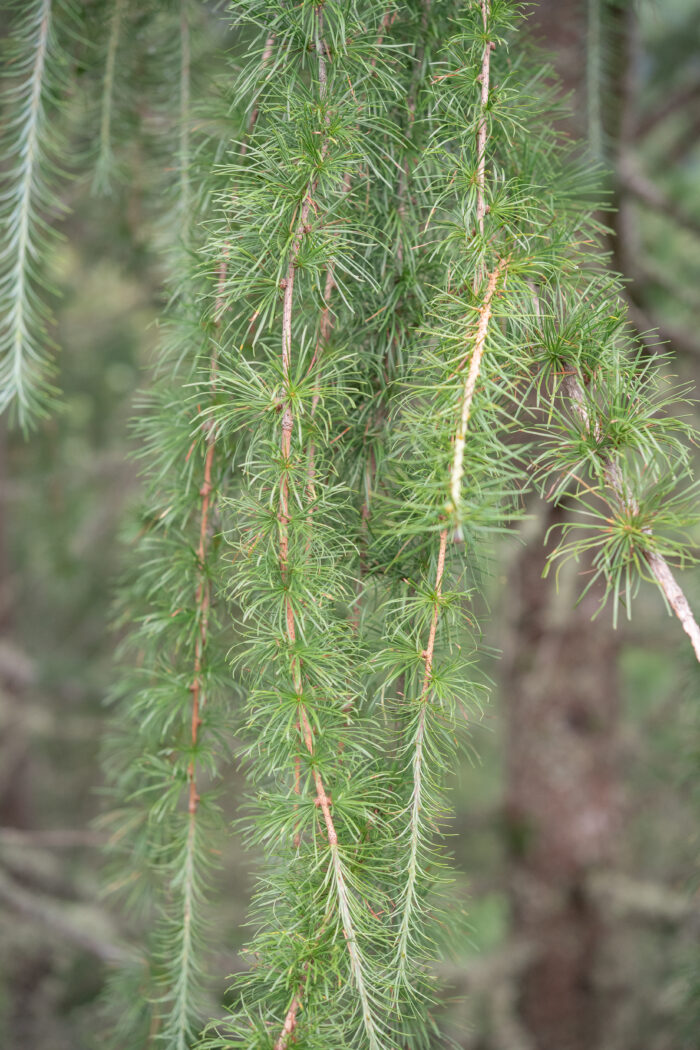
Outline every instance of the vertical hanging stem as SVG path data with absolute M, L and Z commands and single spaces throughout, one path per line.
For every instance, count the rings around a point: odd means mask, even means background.
M 485 189 L 485 161 L 488 131 L 487 110 L 490 86 L 490 63 L 491 51 L 495 49 L 495 44 L 486 40 L 482 56 L 482 64 L 479 79 L 481 90 L 480 100 L 481 110 L 477 134 L 477 222 L 480 234 L 484 235 L 484 220 L 486 212 Z M 484 31 L 486 32 L 488 28 L 489 0 L 482 0 L 481 6 Z
M 338 846 L 338 837 L 331 811 L 332 800 L 327 793 L 320 770 L 313 765 L 314 747 L 313 732 L 303 700 L 303 681 L 299 657 L 291 655 L 292 682 L 298 701 L 298 727 L 303 745 L 311 760 L 317 807 L 321 812 L 329 846 L 340 915 L 352 972 L 362 1009 L 362 1016 L 371 1050 L 379 1050 L 374 1022 L 369 1003 L 369 997 L 357 947 L 357 938 L 350 908 L 350 898 Z M 292 240 L 286 277 L 283 281 L 282 344 L 282 374 L 287 393 L 291 377 L 292 359 L 292 326 L 296 267 L 318 182 L 317 176 L 310 181 L 303 198 L 299 220 Z M 282 413 L 281 436 L 282 473 L 279 508 L 279 565 L 284 586 L 289 587 L 289 491 L 288 472 L 291 455 L 291 441 L 294 419 L 291 402 L 286 395 Z M 324 100 L 327 88 L 326 48 L 323 38 L 323 17 L 321 8 L 316 8 L 316 49 L 318 61 L 319 95 Z M 294 995 L 274 1050 L 284 1050 L 296 1026 L 297 1015 L 301 1005 L 301 989 Z M 288 592 L 285 598 L 285 614 L 287 639 L 292 651 L 296 641 L 296 629 L 293 605 Z M 326 133 L 321 146 L 322 159 L 327 154 L 329 141 Z M 332 272 L 326 279 L 332 281 Z
M 261 65 L 264 69 L 269 63 L 272 53 L 275 38 L 272 34 L 267 37 L 261 58 Z M 249 134 L 256 124 L 259 112 L 259 107 L 257 99 L 250 114 L 248 126 Z M 245 140 L 241 146 L 240 153 L 243 158 L 246 155 L 248 146 Z
M 204 702 L 201 677 L 202 665 L 207 636 L 210 599 L 210 587 L 205 571 L 211 506 L 212 478 L 216 442 L 213 428 L 209 426 L 204 469 L 204 480 L 200 492 L 201 499 L 199 543 L 197 553 L 199 568 L 199 576 L 195 596 L 195 604 L 199 625 L 195 648 L 193 683 L 191 687 L 192 697 L 191 740 L 194 749 L 197 745 L 199 729 L 201 722 L 200 712 Z M 219 262 L 217 274 L 217 290 L 214 309 L 214 324 L 217 335 L 220 330 L 226 303 L 225 292 L 228 264 L 225 256 Z M 192 816 L 196 813 L 199 797 L 197 793 L 194 756 L 188 768 L 189 792 L 189 811 Z M 189 41 L 185 47 L 184 39 L 189 39 L 186 17 L 186 0 L 182 0 L 181 13 L 183 42 L 182 47 L 183 65 L 187 51 L 187 76 L 189 84 Z M 271 36 L 267 39 L 262 58 L 263 66 L 268 65 L 275 37 Z M 217 370 L 217 352 L 215 347 L 212 353 L 210 368 L 211 382 L 214 386 Z M 248 133 L 252 132 L 260 109 L 256 105 L 248 121 Z M 247 143 L 241 145 L 241 156 L 245 155 Z
M 186 851 L 187 860 L 186 877 L 183 883 L 183 919 L 184 943 L 188 946 L 184 953 L 183 974 L 187 974 L 190 968 L 192 916 L 194 898 L 192 886 L 197 825 L 197 815 L 200 799 L 197 786 L 196 752 L 202 720 L 202 712 L 206 699 L 203 684 L 203 667 L 207 641 L 211 600 L 211 587 L 206 568 L 214 488 L 212 479 L 215 461 L 216 443 L 214 428 L 210 423 L 207 428 L 207 444 L 205 456 L 203 482 L 199 492 L 201 500 L 200 505 L 199 537 L 197 550 L 198 578 L 195 593 L 195 611 L 197 626 L 194 651 L 190 734 L 192 753 L 187 769 L 189 818 Z M 189 31 L 186 16 L 186 0 L 181 1 L 181 77 L 182 91 L 181 100 L 183 129 L 189 114 Z M 227 260 L 225 254 L 218 264 L 216 297 L 214 307 L 214 327 L 218 338 L 226 305 L 225 290 L 227 271 Z M 177 1022 L 179 1046 L 186 1037 L 188 1026 L 186 997 L 182 996 Z M 186 209 L 189 199 L 189 181 L 185 154 L 181 153 L 181 205 Z M 215 387 L 217 368 L 217 349 L 215 340 L 210 363 L 210 384 Z M 188 130 L 182 130 L 186 138 L 181 139 L 181 150 L 189 149 Z M 251 115 L 247 130 L 252 131 L 257 115 L 257 108 Z M 270 60 L 267 48 L 264 61 Z M 183 976 L 182 983 L 187 985 L 187 977 Z
M 180 136 L 179 151 L 179 162 L 180 208 L 183 219 L 187 219 L 190 196 L 190 182 L 189 167 L 190 145 L 190 30 L 187 12 L 188 0 L 181 0 L 180 11 L 180 104 L 179 127 Z
M 424 672 L 413 744 L 413 787 L 409 811 L 409 851 L 406 888 L 403 900 L 396 950 L 400 974 L 404 971 L 409 947 L 411 915 L 415 904 L 421 834 L 421 811 L 423 807 L 424 775 L 424 749 L 427 711 L 430 700 L 436 637 L 439 619 L 449 530 L 447 525 L 440 530 L 433 598 L 433 610 L 426 647 L 422 653 Z M 461 401 L 460 416 L 450 475 L 450 483 L 453 507 L 456 513 L 460 501 L 466 433 L 473 397 L 481 366 L 492 309 L 492 302 L 500 275 L 506 264 L 504 260 L 500 260 L 488 278 L 484 299 L 479 311 L 479 319 Z M 477 223 L 481 234 L 484 230 L 485 205 L 485 155 L 487 143 L 487 121 L 485 112 L 490 88 L 490 56 L 494 46 L 488 39 L 484 45 L 480 78 L 481 88 L 481 113 L 477 134 Z M 489 0 L 482 0 L 482 15 L 485 32 L 488 27 Z M 478 274 L 475 278 L 475 292 L 479 282 Z
M 124 0 L 115 0 L 110 22 L 106 56 L 100 119 L 99 152 L 96 165 L 95 184 L 101 187 L 107 186 L 109 178 L 109 169 L 112 164 L 112 119 L 114 100 L 114 87 L 117 51 L 118 50 L 124 4 Z
M 200 711 L 204 701 L 202 685 L 202 666 L 207 637 L 210 600 L 210 585 L 206 573 L 205 566 L 208 544 L 209 518 L 211 509 L 212 471 L 215 449 L 214 439 L 210 436 L 206 452 L 203 484 L 200 490 L 201 502 L 200 534 L 197 555 L 199 566 L 199 578 L 195 598 L 195 603 L 199 624 L 195 643 L 194 674 L 191 690 L 192 696 L 191 739 L 193 749 L 196 748 L 201 720 Z M 195 759 L 193 754 L 188 768 L 189 790 L 189 812 L 193 817 L 196 812 L 199 800 L 196 787 Z

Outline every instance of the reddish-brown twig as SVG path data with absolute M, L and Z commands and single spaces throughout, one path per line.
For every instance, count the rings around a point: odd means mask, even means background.
M 481 87 L 481 110 L 477 134 L 477 223 L 482 237 L 484 233 L 484 219 L 486 212 L 485 189 L 485 161 L 488 131 L 487 109 L 490 89 L 490 64 L 491 52 L 496 47 L 493 42 L 487 41 L 482 54 L 482 65 L 479 79 Z M 488 0 L 482 0 L 481 6 L 484 31 L 488 29 L 488 22 L 489 4 Z
M 314 199 L 319 177 L 315 176 L 307 186 L 292 239 L 286 277 L 283 282 L 282 343 L 282 368 L 285 391 L 281 428 L 282 473 L 279 503 L 279 564 L 283 583 L 289 587 L 289 488 L 288 473 L 291 461 L 291 442 L 294 419 L 292 405 L 287 393 L 291 378 L 292 358 L 292 326 L 296 269 L 303 238 L 307 232 L 312 206 L 316 212 Z M 314 764 L 312 773 L 317 805 L 321 811 L 330 850 L 339 911 L 354 980 L 362 1005 L 362 1014 L 370 1045 L 374 1049 L 378 1045 L 350 907 L 350 898 L 338 845 L 338 837 L 331 810 L 332 801 L 326 790 L 321 771 Z M 303 699 L 303 680 L 300 660 L 293 652 L 297 636 L 293 604 L 288 591 L 285 600 L 285 616 L 287 640 L 292 654 L 290 658 L 293 687 L 298 700 L 298 726 L 302 743 L 311 759 L 314 754 L 314 741 L 312 728 Z M 322 26 L 322 10 L 317 7 L 317 49 L 321 99 L 325 97 L 327 83 L 326 54 Z M 282 1031 L 275 1045 L 283 1050 L 296 1024 L 296 1017 L 301 1005 L 300 996 L 296 995 L 286 1016 Z M 328 135 L 324 135 L 321 147 L 321 157 L 325 158 L 329 145 Z
M 293 1035 L 297 1022 L 297 1016 L 302 1004 L 301 999 L 301 993 L 304 988 L 300 988 L 299 993 L 295 994 L 285 1017 L 282 1030 L 274 1045 L 274 1050 L 285 1050 L 290 1039 Z
M 207 430 L 207 448 L 204 467 L 204 480 L 199 494 L 201 498 L 199 543 L 197 551 L 198 567 L 198 578 L 195 595 L 195 606 L 198 623 L 198 630 L 196 635 L 192 686 L 191 741 L 193 753 L 197 747 L 201 722 L 201 710 L 204 703 L 202 680 L 203 659 L 207 640 L 211 592 L 205 564 L 208 550 L 209 529 L 213 487 L 212 479 L 216 442 L 214 428 L 210 423 Z M 225 253 L 217 268 L 217 288 L 214 309 L 214 326 L 218 336 L 226 303 L 227 258 Z M 188 808 L 192 823 L 198 807 L 199 797 L 197 790 L 194 752 L 188 766 L 189 797 Z M 215 384 L 218 360 L 216 345 L 211 355 L 210 372 L 212 388 Z M 274 36 L 268 36 L 261 61 L 265 66 L 271 58 Z M 253 131 L 259 112 L 257 103 L 248 120 L 248 134 Z M 241 156 L 245 155 L 248 144 L 244 141 L 241 147 Z

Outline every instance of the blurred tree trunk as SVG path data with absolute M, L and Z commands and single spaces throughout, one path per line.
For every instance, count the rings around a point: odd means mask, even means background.
M 22 719 L 22 695 L 31 680 L 31 668 L 26 657 L 13 640 L 13 600 L 15 584 L 12 564 L 8 550 L 8 522 L 9 510 L 7 458 L 7 422 L 3 419 L 0 423 L 0 826 L 29 827 L 31 808 L 29 782 L 29 752 Z
M 612 863 L 620 812 L 617 741 L 619 710 L 617 672 L 618 642 L 607 617 L 591 621 L 598 604 L 596 594 L 590 594 L 574 609 L 574 586 L 580 587 L 580 578 L 558 596 L 553 576 L 543 580 L 544 538 L 547 528 L 563 519 L 564 511 L 550 508 L 543 517 L 540 535 L 519 554 L 507 582 L 511 616 L 511 638 L 504 666 L 503 691 L 507 724 L 506 811 L 509 840 L 509 886 L 514 934 L 532 948 L 532 961 L 522 979 L 519 1013 L 536 1050 L 591 1050 L 600 1046 L 600 1012 L 593 975 L 606 929 L 597 907 L 586 893 L 585 880 L 590 868 Z
M 507 736 L 506 811 L 509 834 L 509 888 L 514 936 L 528 943 L 534 953 L 520 985 L 518 1015 L 535 1050 L 593 1050 L 600 1046 L 603 1029 L 602 1003 L 595 987 L 595 974 L 607 931 L 598 908 L 585 891 L 585 879 L 591 867 L 612 864 L 620 813 L 617 740 L 619 731 L 618 642 L 607 614 L 592 621 L 600 597 L 594 591 L 575 607 L 585 565 L 577 565 L 578 577 L 558 596 L 554 574 L 543 580 L 546 529 L 564 520 L 565 510 L 552 508 L 542 513 L 539 532 L 518 555 L 509 576 L 510 636 L 502 677 Z M 533 14 L 533 35 L 549 49 L 565 91 L 572 95 L 573 110 L 565 130 L 582 139 L 586 133 L 586 35 L 588 4 L 585 0 L 543 0 Z

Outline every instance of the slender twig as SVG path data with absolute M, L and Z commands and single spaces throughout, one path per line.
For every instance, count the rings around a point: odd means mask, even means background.
M 197 553 L 199 572 L 195 596 L 195 605 L 199 627 L 195 645 L 193 682 L 191 687 L 192 695 L 191 737 L 192 747 L 196 749 L 199 728 L 201 724 L 200 711 L 203 702 L 201 672 L 207 637 L 210 600 L 210 588 L 205 566 L 208 545 L 209 519 L 211 509 L 212 477 L 216 442 L 214 428 L 210 426 L 208 432 L 203 484 L 200 489 L 201 503 L 199 541 Z M 219 262 L 217 276 L 217 291 L 214 309 L 214 324 L 216 331 L 220 330 L 226 302 L 225 291 L 228 263 L 225 255 Z M 199 799 L 196 788 L 195 765 L 193 756 L 188 769 L 189 791 L 189 811 L 192 816 L 196 812 Z M 275 37 L 268 36 L 262 58 L 263 66 L 269 62 Z M 212 384 L 215 383 L 218 357 L 215 345 L 211 358 L 210 371 Z M 256 105 L 248 121 L 248 134 L 253 130 L 260 109 Z M 245 156 L 246 142 L 241 145 L 241 154 Z
M 187 988 L 192 962 L 192 924 L 195 895 L 194 887 L 197 816 L 200 799 L 197 788 L 196 753 L 202 721 L 201 715 L 206 699 L 203 684 L 203 667 L 207 642 L 211 599 L 211 586 L 206 566 L 207 559 L 214 486 L 212 481 L 216 448 L 215 427 L 209 422 L 207 429 L 203 484 L 198 492 L 201 498 L 198 547 L 197 552 L 198 575 L 195 593 L 195 609 L 197 628 L 194 650 L 191 719 L 191 744 L 192 752 L 187 771 L 189 788 L 188 809 L 189 816 L 185 854 L 185 868 L 182 882 L 183 894 L 182 972 L 180 976 L 180 984 Z M 219 333 L 226 304 L 225 290 L 228 264 L 225 253 L 218 265 L 217 278 L 217 289 L 213 315 L 215 332 Z M 182 0 L 181 8 L 183 100 L 184 107 L 184 84 L 189 85 L 189 39 L 185 5 L 187 0 Z M 179 997 L 179 1006 L 175 1021 L 175 1029 L 181 1043 L 188 1028 L 188 1003 L 185 995 Z M 210 383 L 215 390 L 218 362 L 217 339 L 214 340 L 210 364 Z M 186 179 L 181 185 L 184 205 L 189 186 L 185 158 L 181 156 L 181 178 Z M 256 107 L 249 120 L 248 133 L 252 131 L 258 111 Z M 272 43 L 269 50 L 265 48 L 264 61 L 269 60 Z M 187 117 L 187 111 L 182 111 L 183 122 Z M 240 150 L 244 154 L 245 142 Z M 181 147 L 188 144 L 186 139 Z
M 413 739 L 413 757 L 412 761 L 413 787 L 410 804 L 409 852 L 406 887 L 403 897 L 402 916 L 399 928 L 396 953 L 399 961 L 399 973 L 403 972 L 409 944 L 411 916 L 416 894 L 417 873 L 421 834 L 421 811 L 423 807 L 423 767 L 426 718 L 431 695 L 436 636 L 440 611 L 449 527 L 445 526 L 440 530 L 435 580 L 433 591 L 433 609 L 426 648 L 422 654 L 424 670 L 415 735 Z M 470 363 L 461 400 L 460 417 L 450 474 L 450 488 L 455 512 L 459 506 L 467 425 L 470 415 L 475 388 L 479 376 L 497 282 L 507 262 L 501 259 L 488 278 L 484 299 L 479 311 L 479 318 Z M 486 107 L 490 85 L 490 55 L 495 45 L 486 40 L 482 57 L 481 90 L 481 117 L 478 128 L 477 217 L 480 233 L 484 230 L 485 198 Z M 482 0 L 482 18 L 485 31 L 488 25 L 489 0 Z M 479 282 L 478 273 L 474 278 L 475 290 Z
M 494 42 L 486 41 L 482 56 L 482 65 L 479 80 L 481 87 L 481 94 L 480 98 L 481 110 L 477 134 L 477 223 L 479 227 L 480 235 L 484 235 L 484 219 L 486 212 L 485 187 L 485 160 L 488 130 L 487 110 L 490 86 L 490 65 L 491 51 L 496 48 Z M 481 6 L 484 32 L 488 29 L 489 0 L 482 0 Z
M 52 0 L 44 0 L 39 21 L 35 58 L 31 74 L 31 90 L 27 103 L 27 117 L 18 154 L 24 160 L 20 172 L 20 183 L 16 195 L 18 217 L 14 240 L 14 260 L 12 273 L 15 284 L 12 296 L 12 365 L 7 393 L 0 395 L 0 407 L 10 402 L 12 389 L 17 399 L 20 417 L 25 410 L 27 401 L 25 373 L 28 355 L 26 340 L 31 303 L 29 278 L 30 272 L 29 262 L 35 253 L 32 237 L 31 213 L 37 180 L 36 172 L 39 162 L 41 119 L 42 115 L 41 103 L 44 86 L 50 26 L 52 14 Z
M 190 30 L 187 12 L 188 0 L 181 0 L 180 13 L 180 104 L 179 127 L 180 140 L 179 147 L 179 175 L 180 197 L 179 203 L 183 218 L 187 218 L 190 195 L 190 75 Z
M 322 814 L 329 846 L 341 920 L 353 976 L 362 1007 L 362 1017 L 372 1050 L 379 1046 L 367 988 L 358 950 L 355 926 L 350 909 L 350 898 L 339 850 L 338 837 L 331 811 L 332 799 L 327 793 L 320 769 L 313 767 L 313 778 L 317 804 Z M 308 222 L 319 177 L 314 175 L 307 186 L 301 206 L 299 220 L 292 238 L 287 274 L 282 284 L 284 292 L 282 320 L 282 369 L 285 388 L 290 383 L 292 364 L 292 327 L 295 275 L 303 238 L 308 228 Z M 281 430 L 282 477 L 280 488 L 279 533 L 279 563 L 283 581 L 287 586 L 289 571 L 289 486 L 287 471 L 291 456 L 291 438 L 294 420 L 291 401 L 287 398 L 283 407 Z M 311 759 L 314 753 L 313 732 L 303 700 L 303 684 L 300 659 L 292 654 L 291 667 L 293 686 L 298 699 L 298 727 L 304 747 Z M 318 72 L 320 97 L 325 98 L 327 85 L 326 52 L 323 37 L 323 17 L 321 8 L 316 8 Z M 284 1050 L 296 1024 L 297 1013 L 301 1006 L 300 992 L 294 998 L 275 1046 L 279 1050 Z M 288 593 L 285 599 L 285 613 L 287 640 L 293 653 L 297 636 L 293 605 Z M 321 144 L 321 158 L 325 158 L 330 143 L 326 133 Z
M 501 258 L 489 276 L 482 304 L 479 310 L 479 319 L 470 361 L 464 384 L 459 422 L 454 445 L 454 452 L 450 478 L 450 487 L 453 510 L 457 513 L 461 500 L 461 489 L 464 470 L 464 455 L 467 425 L 470 417 L 472 403 L 476 385 L 480 372 L 485 343 L 492 312 L 492 305 L 499 278 L 506 265 L 506 260 Z
M 192 749 L 196 749 L 201 718 L 200 713 L 205 699 L 202 686 L 202 666 L 207 639 L 211 591 L 205 564 L 208 550 L 210 514 L 212 506 L 212 475 L 216 445 L 214 429 L 210 426 L 208 432 L 203 484 L 200 489 L 201 502 L 199 539 L 197 553 L 199 572 L 195 595 L 195 606 L 198 624 L 198 630 L 195 642 L 193 681 L 191 687 L 192 696 L 191 735 Z M 219 262 L 217 294 L 214 313 L 216 329 L 220 327 L 225 302 L 224 298 L 227 263 L 225 258 Z M 196 785 L 195 759 L 193 754 L 188 769 L 189 791 L 189 813 L 193 819 L 199 802 Z M 217 366 L 217 352 L 213 349 L 210 369 L 213 383 Z
M 113 154 L 111 141 L 114 87 L 116 62 L 124 5 L 124 0 L 115 0 L 110 21 L 101 107 L 99 146 L 99 153 L 96 164 L 94 184 L 96 189 L 104 190 L 108 187 L 110 172 L 113 165 Z
M 450 480 L 450 487 L 453 510 L 457 513 L 461 500 L 461 489 L 466 431 L 476 384 L 480 372 L 483 353 L 492 310 L 492 302 L 499 277 L 506 264 L 505 260 L 501 259 L 488 278 L 484 299 L 480 310 L 476 336 L 463 391 L 459 423 L 455 441 Z M 485 163 L 488 129 L 487 110 L 490 88 L 490 65 L 491 53 L 495 46 L 492 41 L 486 40 L 483 49 L 480 79 L 480 116 L 477 134 L 477 224 L 482 238 L 484 234 L 484 221 L 487 210 L 486 197 L 486 174 Z M 488 30 L 489 0 L 482 0 L 481 7 L 484 32 Z M 480 277 L 480 269 L 474 277 L 474 291 L 476 292 Z M 457 525 L 456 538 L 461 539 L 461 527 Z
M 645 549 L 642 554 L 673 612 L 677 617 L 690 640 L 697 659 L 700 663 L 700 629 L 685 594 L 676 580 L 666 560 L 659 553 Z M 586 429 L 589 433 L 592 427 L 594 436 L 598 438 L 600 434 L 600 423 L 598 419 L 592 421 L 578 374 L 572 372 L 565 376 L 562 383 L 563 390 Z M 620 506 L 631 513 L 636 513 L 638 508 L 635 500 L 625 491 L 618 462 L 614 457 L 606 457 L 603 462 L 604 478 Z
M 403 961 L 407 948 L 410 929 L 410 913 L 415 893 L 418 853 L 420 842 L 420 814 L 422 806 L 423 778 L 423 758 L 426 714 L 430 697 L 430 686 L 433 670 L 435 641 L 440 609 L 448 533 L 448 528 L 444 527 L 440 533 L 433 601 L 433 611 L 426 648 L 422 654 L 424 665 L 424 678 L 419 702 L 420 706 L 413 744 L 413 790 L 411 799 L 410 840 L 408 871 L 403 913 L 398 940 L 398 958 Z M 480 318 L 462 400 L 460 419 L 451 472 L 451 489 L 453 504 L 456 511 L 460 497 L 467 424 L 469 420 L 475 385 L 479 374 L 491 313 L 491 305 L 498 278 L 506 262 L 501 259 L 490 275 L 484 300 L 480 312 Z

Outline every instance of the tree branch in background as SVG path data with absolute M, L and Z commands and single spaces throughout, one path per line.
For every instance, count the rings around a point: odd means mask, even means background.
M 626 288 L 625 300 L 630 320 L 640 339 L 648 351 L 655 352 L 659 350 L 661 344 L 668 344 L 675 350 L 692 357 L 700 357 L 700 338 L 696 339 L 692 332 L 675 324 L 660 320 L 649 313 L 647 304 L 642 305 L 639 282 L 635 280 L 633 284 Z
M 52 930 L 62 937 L 106 963 L 122 963 L 135 960 L 135 954 L 119 942 L 105 914 L 87 905 L 58 906 L 55 901 L 43 895 L 31 893 L 0 870 L 0 899 L 16 913 Z M 104 932 L 102 937 L 97 933 L 100 929 Z
M 637 134 L 640 138 L 647 135 L 663 123 L 678 110 L 684 109 L 690 104 L 700 99 L 700 77 L 694 76 L 674 91 L 668 92 L 662 101 L 645 115 L 640 115 L 637 125 Z
M 103 844 L 106 840 L 106 836 L 88 829 L 49 829 L 39 830 L 8 827 L 0 827 L 0 845 L 5 845 L 13 847 L 28 848 L 70 849 L 77 848 L 92 848 Z
M 641 172 L 630 156 L 621 156 L 618 166 L 618 176 L 622 189 L 634 197 L 643 204 L 671 219 L 684 229 L 700 237 L 700 219 L 687 213 L 670 198 L 653 182 Z

